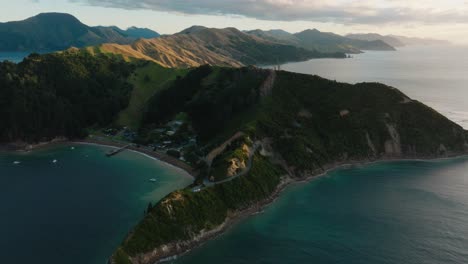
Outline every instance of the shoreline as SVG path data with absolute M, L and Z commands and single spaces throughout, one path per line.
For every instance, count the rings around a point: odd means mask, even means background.
M 196 178 L 197 172 L 189 165 L 177 159 L 159 152 L 152 151 L 139 148 L 131 146 L 125 149 L 126 150 L 142 155 L 150 159 L 161 162 L 170 167 L 180 170 L 189 175 L 193 178 Z M 85 139 L 87 140 L 80 140 L 68 141 L 68 143 L 88 145 L 102 146 L 106 147 L 119 148 L 124 146 L 124 144 L 115 142 L 104 142 Z
M 180 169 L 186 172 L 195 179 L 198 174 L 191 166 L 184 162 L 177 159 L 166 154 L 150 150 L 143 147 L 128 146 L 126 149 L 146 156 L 150 158 L 155 159 L 159 161 Z M 92 139 L 87 138 L 87 139 L 69 141 L 69 142 L 78 144 L 82 143 L 87 144 L 93 144 L 103 146 L 118 148 L 124 147 L 126 145 L 131 144 L 126 142 L 115 142 Z
M 165 263 L 176 259 L 202 246 L 207 242 L 220 236 L 240 222 L 251 216 L 259 214 L 266 208 L 277 200 L 285 189 L 292 184 L 306 184 L 314 180 L 325 176 L 334 171 L 356 166 L 366 166 L 374 164 L 391 162 L 412 161 L 434 162 L 442 160 L 448 160 L 468 157 L 468 153 L 450 153 L 445 156 L 433 156 L 383 157 L 376 159 L 369 159 L 341 161 L 327 164 L 321 169 L 310 171 L 298 176 L 292 175 L 288 173 L 282 176 L 279 184 L 269 197 L 257 202 L 246 208 L 232 212 L 228 215 L 223 223 L 211 230 L 203 232 L 190 240 L 167 244 L 140 255 L 137 258 L 142 256 L 153 255 L 153 252 L 163 252 L 156 257 L 150 257 L 151 262 L 135 262 L 148 264 Z M 26 153 L 37 150 L 56 145 L 77 144 L 102 146 L 106 147 L 119 148 L 125 146 L 127 143 L 112 142 L 88 139 L 78 140 L 70 140 L 63 138 L 57 138 L 47 142 L 42 142 L 35 144 L 14 143 L 6 145 L 0 145 L 0 151 L 15 151 L 21 153 Z M 175 158 L 160 153 L 132 146 L 126 149 L 160 162 L 189 174 L 192 178 L 196 175 L 193 169 L 187 164 Z M 112 258 L 110 258 L 108 263 L 113 263 Z M 165 251 L 160 249 L 165 247 Z
M 81 139 L 71 140 L 64 137 L 58 137 L 49 141 L 41 142 L 33 144 L 29 144 L 24 142 L 16 142 L 4 144 L 0 144 L 0 152 L 28 153 L 34 151 L 57 145 L 76 144 L 84 144 L 116 148 L 120 148 L 131 143 L 122 142 L 122 143 L 110 141 L 87 139 Z M 139 148 L 134 146 L 131 146 L 125 149 L 145 156 L 146 157 L 163 163 L 169 166 L 183 171 L 189 174 L 192 178 L 196 178 L 197 174 L 196 170 L 186 163 L 180 160 L 163 153 L 149 150 L 143 147 Z
M 325 165 L 323 169 L 305 173 L 303 177 L 294 177 L 294 175 L 287 174 L 283 175 L 279 184 L 270 196 L 244 209 L 235 211 L 228 215 L 224 222 L 214 229 L 204 232 L 189 240 L 166 244 L 154 249 L 150 252 L 139 255 L 131 259 L 138 259 L 142 256 L 152 255 L 156 252 L 163 252 L 160 256 L 151 258 L 150 262 L 133 262 L 140 264 L 148 264 L 165 263 L 176 259 L 191 252 L 191 251 L 200 247 L 211 240 L 216 238 L 222 235 L 241 221 L 247 218 L 261 213 L 266 208 L 277 200 L 286 189 L 289 186 L 293 184 L 306 184 L 316 179 L 326 176 L 330 173 L 338 170 L 356 166 L 366 166 L 381 163 L 387 163 L 409 161 L 416 161 L 435 162 L 437 161 L 464 158 L 468 158 L 468 153 L 452 153 L 443 157 L 433 156 L 421 157 L 423 156 L 407 157 L 383 157 L 379 159 L 371 160 L 355 160 L 332 163 Z M 111 260 L 109 263 L 113 263 Z

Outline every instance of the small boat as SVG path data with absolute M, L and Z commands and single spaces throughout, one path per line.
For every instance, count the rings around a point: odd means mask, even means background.
M 156 182 L 156 180 L 157 179 L 153 178 L 148 181 L 152 182 Z
M 14 161 L 13 164 L 17 165 L 21 163 L 20 161 Z
M 71 150 L 74 150 L 75 148 L 76 147 L 71 147 Z
M 55 159 L 54 158 L 53 163 L 57 163 L 57 160 Z

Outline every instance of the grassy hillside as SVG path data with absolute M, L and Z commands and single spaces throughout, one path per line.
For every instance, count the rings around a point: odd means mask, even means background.
M 167 68 L 163 67 L 158 64 L 146 61 L 148 62 L 137 62 L 138 66 L 133 74 L 130 76 L 129 81 L 133 86 L 129 104 L 127 108 L 122 111 L 119 115 L 116 122 L 120 126 L 126 126 L 135 129 L 139 129 L 144 111 L 144 108 L 149 100 L 156 94 L 168 86 L 178 77 L 182 77 L 189 71 L 185 69 Z
M 130 45 L 106 44 L 100 46 L 99 48 L 102 52 L 120 54 L 127 58 L 135 58 L 153 61 L 165 67 L 194 67 L 206 64 L 225 66 L 232 66 L 234 67 L 241 66 L 241 63 L 233 59 L 222 54 L 219 54 L 205 47 L 201 41 L 183 36 L 169 36 L 148 40 L 139 40 Z
M 325 54 L 316 51 L 308 50 L 298 47 L 274 42 L 245 33 L 233 28 L 219 29 L 215 29 L 200 27 L 192 27 L 174 35 L 148 40 L 140 40 L 130 45 L 105 44 L 98 47 L 102 52 L 120 54 L 128 58 L 138 58 L 152 61 L 166 67 L 194 67 L 206 64 L 221 66 L 239 67 L 239 66 L 252 64 L 256 65 L 273 64 L 281 63 L 289 61 L 300 61 L 312 58 L 320 58 L 325 57 L 342 58 L 346 56 L 342 53 L 329 53 Z

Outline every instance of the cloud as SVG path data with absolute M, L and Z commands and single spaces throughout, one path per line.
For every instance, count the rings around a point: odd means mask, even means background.
M 446 0 L 442 1 L 420 0 L 379 0 L 286 0 L 68 0 L 72 2 L 79 2 L 91 5 L 127 9 L 141 9 L 172 12 L 187 14 L 216 15 L 237 15 L 264 20 L 281 21 L 311 21 L 330 22 L 344 24 L 372 24 L 405 23 L 415 22 L 420 23 L 468 23 L 468 4 L 462 0 Z

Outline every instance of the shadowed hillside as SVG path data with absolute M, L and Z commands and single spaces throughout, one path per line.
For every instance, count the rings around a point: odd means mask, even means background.
M 141 29 L 133 27 L 126 30 L 123 30 L 116 27 L 90 27 L 82 23 L 72 15 L 60 13 L 43 13 L 25 20 L 4 23 L 0 23 L 0 51 L 54 51 L 67 49 L 71 47 L 81 47 L 110 42 L 123 44 L 130 43 L 139 38 L 152 37 L 156 37 L 160 35 L 155 32 L 147 29 Z

